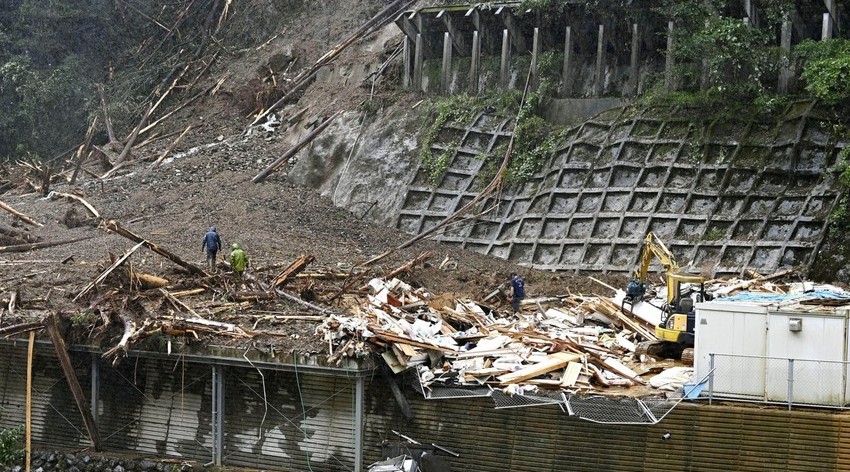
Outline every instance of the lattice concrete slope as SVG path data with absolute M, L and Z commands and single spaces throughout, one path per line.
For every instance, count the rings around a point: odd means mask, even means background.
M 748 267 L 766 274 L 787 266 L 810 266 L 825 235 L 828 217 L 840 196 L 829 167 L 834 166 L 838 148 L 830 140 L 830 124 L 813 113 L 810 104 L 793 104 L 778 121 L 768 123 L 754 120 L 660 119 L 626 109 L 611 110 L 570 130 L 565 144 L 551 156 L 544 170 L 520 188 L 509 188 L 497 200 L 486 201 L 480 210 L 490 210 L 471 222 L 454 226 L 439 237 L 443 241 L 541 269 L 581 271 L 628 272 L 634 267 L 645 232 L 653 231 L 670 247 L 681 266 L 691 264 L 705 273 L 722 274 L 740 273 Z M 513 121 L 481 113 L 469 127 L 444 127 L 432 147 L 437 156 L 446 149 L 454 150 L 448 170 L 435 189 L 421 169 L 411 183 L 396 226 L 414 235 L 430 229 L 474 197 L 491 178 L 480 153 L 493 151 L 509 140 Z

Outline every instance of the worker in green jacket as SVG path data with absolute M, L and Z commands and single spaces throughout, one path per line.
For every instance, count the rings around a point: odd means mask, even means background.
M 234 276 L 237 283 L 241 282 L 242 274 L 249 265 L 249 258 L 245 252 L 240 247 L 237 243 L 233 243 L 229 262 L 234 272 Z

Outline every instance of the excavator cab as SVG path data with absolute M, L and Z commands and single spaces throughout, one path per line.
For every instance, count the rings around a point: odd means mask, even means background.
M 695 318 L 693 292 L 697 293 L 697 301 L 703 301 L 705 297 L 704 278 L 700 276 L 667 273 L 667 303 L 660 324 L 656 326 L 655 333 L 659 340 L 679 344 L 684 348 L 692 347 L 694 342 Z M 683 286 L 688 283 L 687 287 Z

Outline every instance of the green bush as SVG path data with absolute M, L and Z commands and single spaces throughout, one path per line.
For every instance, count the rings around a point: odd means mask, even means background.
M 9 467 L 20 464 L 25 454 L 25 451 L 22 444 L 22 427 L 15 427 L 17 428 L 0 429 L 0 465 Z M 0 408 L 0 417 L 3 412 Z
M 826 104 L 834 105 L 847 101 L 850 97 L 850 40 L 840 39 L 832 39 L 823 41 L 806 40 L 796 47 L 795 54 L 806 61 L 801 76 L 806 85 L 806 90 Z

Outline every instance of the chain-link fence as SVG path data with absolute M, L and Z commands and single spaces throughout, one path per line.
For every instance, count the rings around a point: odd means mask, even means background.
M 709 354 L 709 368 L 711 372 L 706 390 L 702 392 L 702 397 L 708 397 L 710 403 L 713 399 L 728 399 L 766 403 L 786 403 L 790 409 L 793 405 L 804 406 L 815 406 L 846 409 L 850 400 L 848 378 L 850 367 L 849 362 L 738 355 Z
M 538 406 L 557 405 L 568 415 L 591 422 L 605 424 L 654 424 L 662 420 L 685 397 L 676 395 L 642 398 L 596 395 L 569 395 L 557 390 L 534 389 L 526 391 L 517 390 L 508 392 L 487 387 L 473 387 L 457 385 L 446 385 L 437 378 L 426 380 L 417 372 L 409 377 L 412 385 L 425 399 L 450 399 L 480 397 L 489 397 L 493 400 L 495 409 L 508 409 Z

